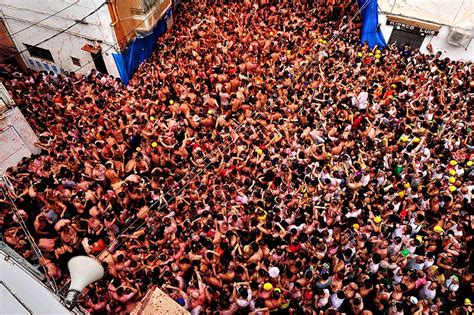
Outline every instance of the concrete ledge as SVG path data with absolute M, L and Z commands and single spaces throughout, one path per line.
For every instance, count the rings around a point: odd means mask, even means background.
M 145 296 L 140 303 L 137 304 L 135 308 L 131 313 L 133 315 L 153 315 L 158 314 L 181 315 L 186 315 L 191 314 L 161 290 L 158 288 L 150 289 L 150 290 Z

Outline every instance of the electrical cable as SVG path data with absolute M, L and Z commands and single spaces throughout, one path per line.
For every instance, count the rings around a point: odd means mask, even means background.
M 55 278 L 50 277 L 47 268 L 41 262 L 42 259 L 44 262 L 44 256 L 35 241 L 34 238 L 29 231 L 27 225 L 15 204 L 15 203 L 9 192 L 14 193 L 14 189 L 12 184 L 6 176 L 2 175 L 0 178 L 0 188 L 2 192 L 8 200 L 12 208 L 14 213 L 18 220 L 18 222 L 26 237 L 29 241 L 32 249 L 39 260 L 39 264 L 45 272 L 45 276 L 51 289 L 52 289 L 54 293 L 58 293 L 58 287 L 54 279 Z
M 334 41 L 341 33 L 340 31 L 345 29 L 356 17 L 359 14 L 367 7 L 371 0 L 367 0 L 347 23 L 339 29 L 339 31 L 333 35 L 326 45 L 328 45 Z M 112 246 L 116 248 L 122 245 L 125 241 L 125 240 L 121 242 L 117 245 L 114 244 L 115 240 L 119 239 L 129 228 L 138 222 L 141 218 L 136 218 L 133 222 L 128 225 L 117 237 L 114 241 L 104 248 L 96 257 L 98 257 L 106 251 Z M 190 180 L 178 191 L 178 193 L 182 192 L 187 186 L 209 166 L 213 162 L 209 162 L 207 165 Z M 292 80 L 293 84 L 305 73 L 312 63 L 313 62 L 309 62 L 305 67 L 301 73 Z M 175 188 L 179 183 L 185 179 L 184 177 L 166 192 L 163 194 L 165 195 Z M 144 220 L 138 227 L 134 229 L 132 233 L 142 227 L 146 222 L 146 220 Z M 155 201 L 149 205 L 150 211 L 159 201 Z M 168 203 L 176 198 L 176 193 L 166 202 Z M 245 123 L 241 123 L 234 132 L 237 132 Z M 202 160 L 207 160 L 213 151 L 212 151 Z M 164 205 L 163 204 L 155 211 L 160 211 Z M 234 140 L 228 148 L 230 149 L 231 145 L 235 143 L 238 140 Z M 254 115 L 256 111 L 255 109 L 250 115 L 250 117 Z M 188 173 L 193 173 L 196 167 Z M 109 251 L 109 255 L 105 256 L 102 260 L 109 256 L 110 252 Z M 259 113 L 257 114 L 261 116 L 263 114 Z
M 115 244 L 116 240 L 124 236 L 125 232 L 127 231 L 135 224 L 141 219 L 137 217 L 133 222 L 128 225 L 113 241 L 102 250 L 102 251 L 94 257 L 100 261 L 104 261 L 104 259 L 111 255 L 112 248 L 117 249 L 125 243 L 126 239 L 122 240 L 117 244 Z M 328 45 L 338 37 L 341 33 L 362 11 L 372 0 L 367 0 L 359 9 L 350 20 L 350 21 L 340 28 L 338 32 L 332 36 L 330 40 L 327 44 Z M 182 192 L 187 186 L 209 166 L 213 162 L 209 162 L 206 166 L 202 168 L 200 172 L 198 173 L 181 188 L 178 193 Z M 165 195 L 175 188 L 186 177 L 183 177 L 179 182 L 174 185 L 164 193 L 161 195 Z M 296 80 L 300 78 L 309 67 L 311 63 L 311 61 L 305 68 L 302 73 L 293 80 L 293 85 Z M 146 222 L 147 222 L 145 218 L 142 223 L 133 230 L 129 235 L 140 229 Z M 155 201 L 150 204 L 149 209 L 150 211 L 159 201 Z M 166 204 L 175 199 L 176 193 L 170 199 L 166 201 Z M 206 161 L 213 151 L 211 151 L 202 161 Z M 236 131 L 242 127 L 245 123 L 241 123 L 236 129 Z M 164 205 L 163 203 L 156 211 L 161 210 Z M 100 257 L 106 251 L 108 252 L 106 256 Z M 256 111 L 255 109 L 250 115 L 250 118 Z M 195 167 L 190 173 L 194 172 L 197 167 Z M 94 62 L 94 59 L 88 62 L 89 63 Z M 262 113 L 258 113 L 258 117 L 262 115 Z M 64 285 L 65 288 L 69 281 Z M 84 64 L 81 68 L 86 65 L 88 64 Z M 140 24 L 136 27 L 140 26 L 141 22 Z M 235 140 L 232 144 L 236 142 Z
M 4 59 L 2 60 L 10 59 L 22 54 L 30 49 L 42 44 L 64 33 L 73 27 L 84 22 L 84 20 L 94 14 L 102 8 L 108 2 L 104 2 L 98 7 L 94 10 L 82 18 L 66 28 L 55 34 L 28 48 L 26 48 L 10 56 L 2 58 Z
M 79 71 L 85 67 L 86 66 L 93 62 L 104 55 L 107 52 L 112 49 L 116 45 L 119 43 L 119 40 L 115 41 L 110 47 L 103 51 L 97 56 L 75 70 L 75 72 Z M 145 18 L 142 21 L 128 33 L 124 36 L 126 40 L 126 38 L 133 33 L 147 20 L 149 16 Z M 151 15 L 152 13 L 148 14 Z
M 75 5 L 80 1 L 78 0 L 77 1 L 56 12 L 50 15 L 49 15 L 42 19 L 38 21 L 33 23 L 26 27 L 4 37 L 0 38 L 0 41 L 6 38 L 12 38 L 16 35 L 34 26 L 35 26 L 48 19 L 55 16 L 60 13 Z

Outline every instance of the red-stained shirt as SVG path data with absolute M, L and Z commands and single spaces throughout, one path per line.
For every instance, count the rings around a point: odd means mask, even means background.
M 61 96 L 57 96 L 54 100 L 54 103 L 59 104 L 63 104 L 63 98 Z
M 360 125 L 362 121 L 363 117 L 361 114 L 360 116 L 355 119 L 353 123 L 352 128 L 354 130 L 358 129 L 358 128 Z
M 91 253 L 95 254 L 100 252 L 105 249 L 106 245 L 103 239 L 99 239 L 98 241 L 94 243 L 91 247 Z
M 301 248 L 301 244 L 295 245 L 291 244 L 289 247 L 289 251 L 293 253 L 298 252 Z

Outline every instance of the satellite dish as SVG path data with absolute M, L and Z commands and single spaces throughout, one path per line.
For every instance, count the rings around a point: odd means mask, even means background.
M 100 279 L 104 276 L 104 269 L 99 261 L 93 258 L 86 256 L 77 256 L 70 259 L 68 263 L 68 267 L 70 274 L 71 278 L 71 282 L 64 302 L 67 308 L 70 310 L 75 307 L 77 296 L 90 284 Z

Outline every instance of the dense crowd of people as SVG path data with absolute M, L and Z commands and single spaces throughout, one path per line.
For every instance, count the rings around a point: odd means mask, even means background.
M 440 54 L 424 55 L 417 50 L 393 45 L 381 50 L 360 44 L 358 19 L 350 21 L 358 12 L 357 4 L 349 1 L 250 1 L 219 3 L 199 0 L 184 3 L 176 18 L 175 27 L 160 38 L 154 56 L 142 64 L 127 87 L 118 79 L 92 71 L 89 75 L 10 72 L 3 75 L 3 83 L 37 133 L 42 154 L 24 160 L 6 173 L 15 189 L 16 214 L 3 194 L 0 200 L 0 222 L 4 240 L 31 262 L 47 268 L 49 276 L 63 285 L 67 280 L 67 260 L 82 253 L 102 260 L 107 276 L 86 289 L 82 303 L 92 313 L 129 313 L 151 287 L 159 287 L 193 314 L 340 314 L 467 314 L 472 312 L 473 184 L 474 175 L 472 94 L 474 86 L 474 66 L 471 62 L 451 61 Z M 17 221 L 24 219 L 45 257 L 37 258 Z

